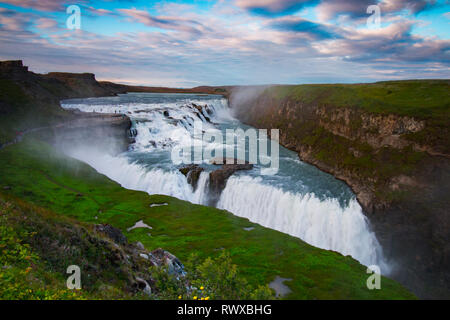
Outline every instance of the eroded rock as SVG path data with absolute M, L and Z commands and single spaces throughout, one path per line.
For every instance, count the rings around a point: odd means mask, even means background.
M 201 172 L 205 171 L 204 170 L 203 168 L 196 164 L 189 164 L 179 169 L 179 170 L 182 174 L 186 176 L 188 183 L 192 186 L 194 190 L 196 190 Z

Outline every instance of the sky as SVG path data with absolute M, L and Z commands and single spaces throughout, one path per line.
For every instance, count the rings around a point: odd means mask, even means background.
M 44 73 L 55 71 L 95 73 L 97 79 L 127 84 L 178 87 L 193 87 L 201 85 L 300 84 L 305 83 L 351 83 L 401 79 L 438 78 L 450 78 L 450 0 L 186 0 L 182 1 L 104 0 L 0 0 L 0 60 L 22 60 L 33 72 Z M 79 28 L 72 28 L 77 20 L 66 8 L 74 4 L 80 9 Z

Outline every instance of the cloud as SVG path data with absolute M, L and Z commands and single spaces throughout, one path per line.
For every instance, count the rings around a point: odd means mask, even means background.
M 446 40 L 426 39 L 411 35 L 411 31 L 414 23 L 409 21 L 405 21 L 389 25 L 385 28 L 375 29 L 347 30 L 345 38 L 312 44 L 319 53 L 331 56 L 339 56 L 348 61 L 352 61 L 367 64 L 390 63 L 393 65 L 406 62 L 416 63 L 433 62 L 448 64 L 450 63 L 450 40 Z
M 318 2 L 314 0 L 236 0 L 236 5 L 241 8 L 247 10 L 252 13 L 262 15 L 270 16 L 274 16 L 285 15 L 293 13 L 301 9 L 306 6 L 312 5 Z
M 200 23 L 194 20 L 184 18 L 169 16 L 152 16 L 146 11 L 139 10 L 135 9 L 119 9 L 118 11 L 124 14 L 129 17 L 133 20 L 141 23 L 148 26 L 168 30 L 173 30 L 196 34 L 200 34 L 209 29 Z
M 380 4 L 381 10 L 384 12 L 398 12 L 402 10 L 407 10 L 412 14 L 416 14 L 423 11 L 428 9 L 436 5 L 436 0 L 382 0 Z
M 48 18 L 39 18 L 36 22 L 36 27 L 40 29 L 48 29 L 55 30 L 58 24 L 54 19 Z
M 366 11 L 368 6 L 374 4 L 374 0 L 336 0 L 332 1 L 322 1 L 316 8 L 318 15 L 319 20 L 324 21 L 328 21 L 335 18 L 339 15 L 346 15 L 355 18 L 363 17 L 363 16 L 367 17 Z
M 28 14 L 18 13 L 12 10 L 0 7 L 0 26 L 1 26 L 0 30 L 8 32 L 7 31 L 20 33 L 24 32 L 27 27 L 30 23 L 31 17 L 34 15 Z
M 3 0 L 0 2 L 9 4 L 20 7 L 31 8 L 41 11 L 64 11 L 67 6 L 71 4 L 74 1 L 64 0 Z M 78 0 L 78 4 L 84 3 L 86 1 L 80 0 L 82 1 Z
M 320 4 L 316 8 L 320 21 L 328 21 L 341 15 L 347 16 L 351 18 L 355 18 L 368 17 L 367 8 L 371 5 L 377 4 L 380 8 L 382 16 L 386 14 L 398 13 L 406 9 L 411 14 L 416 14 L 432 7 L 436 4 L 436 0 L 355 0 L 322 0 Z
M 284 17 L 269 21 L 266 26 L 276 30 L 306 34 L 304 35 L 308 35 L 311 40 L 317 40 L 334 38 L 339 37 L 332 27 L 327 26 L 304 19 L 297 17 Z M 336 29 L 336 27 L 333 28 Z
M 195 6 L 180 6 L 170 5 L 155 8 L 157 15 L 136 9 L 111 9 L 115 16 L 106 11 L 108 24 L 115 18 L 119 32 L 103 34 L 93 30 L 69 30 L 62 26 L 57 33 L 52 30 L 52 15 L 46 12 L 26 13 L 0 8 L 0 59 L 22 59 L 36 72 L 60 71 L 97 73 L 97 79 L 112 80 L 136 84 L 182 86 L 237 84 L 344 82 L 367 81 L 396 78 L 429 77 L 449 78 L 450 74 L 449 67 L 449 41 L 415 35 L 413 31 L 419 22 L 412 19 L 401 18 L 391 19 L 388 26 L 375 30 L 315 22 L 295 16 L 270 17 L 251 14 L 223 0 L 207 10 L 195 10 Z M 135 26 L 136 22 L 152 27 L 144 30 Z M 101 24 L 104 18 L 98 14 L 96 25 Z

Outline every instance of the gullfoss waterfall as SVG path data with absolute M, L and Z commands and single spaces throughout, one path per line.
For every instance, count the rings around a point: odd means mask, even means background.
M 115 156 L 99 152 L 94 147 L 72 148 L 68 145 L 64 149 L 69 155 L 87 163 L 98 171 L 129 189 L 144 191 L 150 194 L 164 194 L 199 204 L 210 205 L 209 173 L 218 168 L 207 161 L 201 164 L 202 169 L 194 188 L 173 162 L 171 156 L 173 149 L 202 143 L 194 133 L 194 124 L 200 120 L 204 130 L 246 129 L 250 128 L 234 119 L 225 99 L 215 95 L 128 93 L 115 97 L 63 100 L 63 107 L 87 112 L 120 113 L 126 114 L 132 119 L 133 125 L 130 131 L 135 141 L 125 153 Z M 384 260 L 381 248 L 350 188 L 342 182 L 310 165 L 300 161 L 295 153 L 279 146 L 279 168 L 277 173 L 272 175 L 261 175 L 261 165 L 256 163 L 252 170 L 238 171 L 228 178 L 214 205 L 259 224 L 297 237 L 314 246 L 350 255 L 365 265 L 379 265 L 383 274 L 389 273 L 389 264 Z M 215 149 L 218 142 L 213 141 L 202 147 L 209 151 Z M 223 148 L 233 148 L 224 143 Z

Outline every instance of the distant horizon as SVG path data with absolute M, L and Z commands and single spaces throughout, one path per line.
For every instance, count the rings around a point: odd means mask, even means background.
M 21 59 L 12 59 L 8 60 L 0 60 L 3 61 L 22 61 L 24 66 L 28 67 L 30 72 L 39 74 L 60 73 L 66 73 L 83 74 L 87 73 L 94 74 L 95 78 L 98 82 L 109 82 L 122 85 L 140 87 L 168 88 L 171 89 L 191 89 L 199 87 L 241 87 L 250 86 L 248 87 L 257 86 L 280 86 L 287 85 L 285 86 L 307 85 L 322 84 L 326 85 L 353 84 L 367 84 L 380 82 L 393 81 L 404 81 L 427 80 L 437 80 L 443 81 L 450 80 L 450 78 L 422 78 L 400 79 L 379 80 L 363 82 L 335 82 L 301 83 L 275 83 L 253 84 L 238 85 L 236 84 L 222 84 L 216 85 L 202 84 L 192 87 L 174 87 L 162 85 L 132 84 L 124 82 L 110 80 L 108 79 L 99 79 L 96 74 L 88 71 L 73 72 L 61 70 L 55 70 L 39 72 L 33 70 L 31 66 Z

